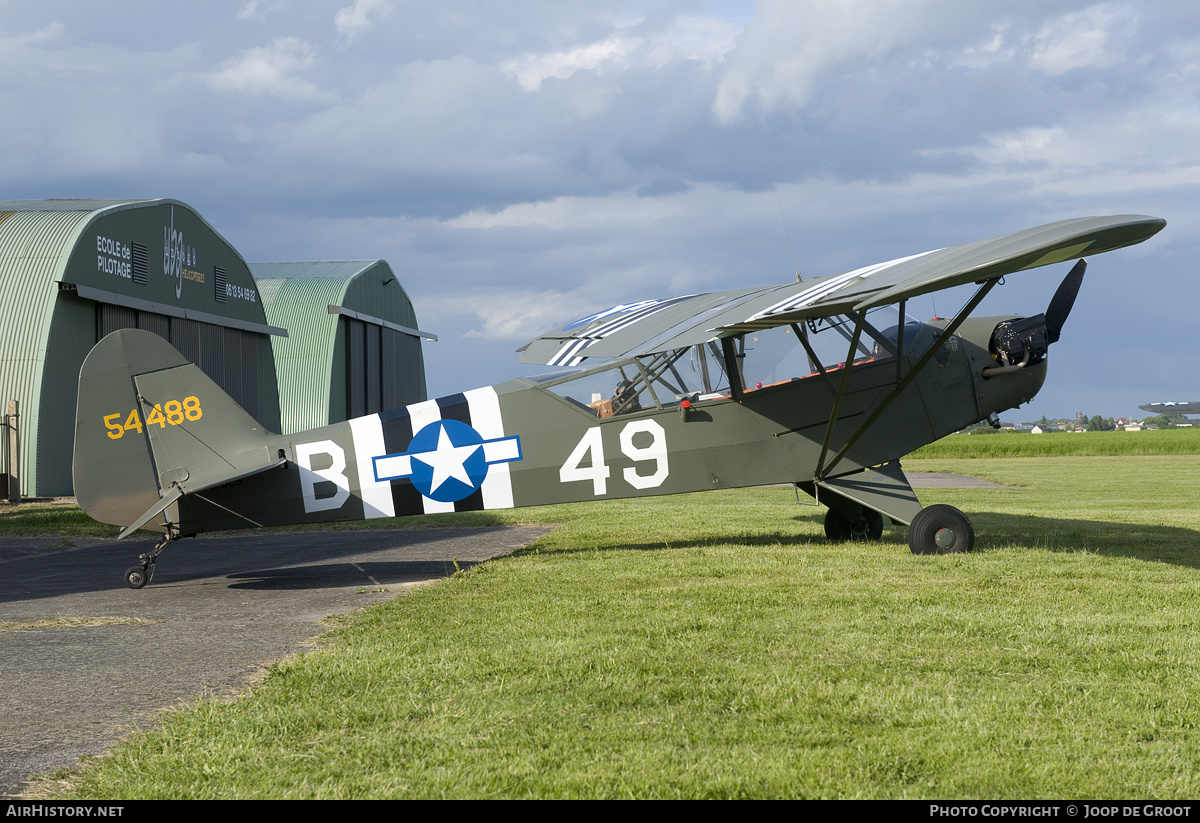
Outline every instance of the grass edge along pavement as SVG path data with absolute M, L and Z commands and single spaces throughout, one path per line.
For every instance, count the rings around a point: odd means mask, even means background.
M 786 487 L 511 512 L 512 516 L 564 525 L 522 552 L 340 621 L 319 652 L 280 662 L 262 684 L 234 703 L 206 701 L 166 716 L 160 729 L 135 736 L 62 783 L 45 783 L 37 790 L 56 797 L 1092 797 L 1187 798 L 1200 793 L 1193 765 L 1200 754 L 1196 597 L 1200 455 L 1175 457 L 911 460 L 911 470 L 972 472 L 1016 488 L 921 490 L 922 501 L 958 504 L 975 522 L 980 551 L 966 556 L 912 557 L 900 528 L 875 545 L 825 544 L 819 510 L 795 506 Z

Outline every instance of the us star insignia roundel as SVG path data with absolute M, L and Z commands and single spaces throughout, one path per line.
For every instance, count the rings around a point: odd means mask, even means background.
M 375 480 L 382 481 L 407 477 L 424 497 L 440 502 L 453 502 L 466 498 L 482 486 L 491 464 L 521 460 L 519 440 L 516 436 L 486 440 L 471 426 L 455 420 L 439 420 L 425 426 L 413 436 L 406 452 L 374 457 Z

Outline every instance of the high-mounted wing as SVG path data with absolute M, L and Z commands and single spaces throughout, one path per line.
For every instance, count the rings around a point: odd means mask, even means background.
M 624 357 L 677 349 L 736 334 L 875 307 L 962 284 L 992 280 L 1012 273 L 1138 244 L 1163 229 L 1166 221 L 1141 214 L 1071 219 L 992 238 L 894 260 L 835 275 L 776 286 L 728 291 L 622 305 L 578 320 L 533 339 L 520 348 L 521 362 L 574 367 L 585 359 Z
M 1139 409 L 1157 414 L 1200 414 L 1200 402 L 1194 401 L 1164 401 L 1139 405 Z

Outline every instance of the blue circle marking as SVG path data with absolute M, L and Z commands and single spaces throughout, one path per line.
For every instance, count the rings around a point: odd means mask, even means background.
M 470 425 L 454 420 L 440 420 L 428 424 L 414 435 L 405 453 L 374 457 L 377 480 L 389 480 L 407 477 L 423 496 L 439 502 L 454 502 L 468 497 L 483 485 L 491 464 L 521 459 L 519 441 L 515 436 L 486 440 Z

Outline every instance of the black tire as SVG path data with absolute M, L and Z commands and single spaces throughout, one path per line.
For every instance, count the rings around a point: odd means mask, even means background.
M 827 539 L 832 542 L 844 542 L 850 540 L 850 528 L 848 519 L 831 509 L 827 509 L 824 520 L 824 528 Z
M 972 551 L 974 546 L 974 535 L 973 528 L 968 518 L 957 508 L 942 503 L 923 508 L 914 518 L 908 532 L 910 550 L 916 555 L 957 553 Z
M 844 542 L 848 541 L 861 542 L 875 541 L 880 539 L 882 534 L 884 519 L 880 513 L 867 509 L 863 509 L 860 515 L 852 519 L 847 518 L 832 509 L 828 509 L 824 521 L 824 526 L 827 539 L 836 542 Z
M 125 582 L 128 587 L 132 589 L 139 589 L 144 587 L 148 581 L 148 575 L 145 568 L 140 566 L 136 566 L 128 569 L 125 573 Z

